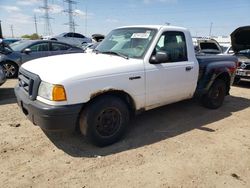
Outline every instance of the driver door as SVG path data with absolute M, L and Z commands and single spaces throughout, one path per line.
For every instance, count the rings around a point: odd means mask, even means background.
M 151 57 L 155 55 L 156 53 L 161 51 L 167 53 L 169 59 L 165 62 L 161 62 L 156 64 L 152 64 L 149 62 L 145 62 L 146 78 L 146 105 L 148 109 L 182 100 L 183 99 L 191 98 L 195 89 L 197 81 L 198 71 L 195 66 L 195 62 L 188 60 L 186 43 L 185 34 L 182 32 L 168 31 L 163 33 L 158 42 L 155 48 Z

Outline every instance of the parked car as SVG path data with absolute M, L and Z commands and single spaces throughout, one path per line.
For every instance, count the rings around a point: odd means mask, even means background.
M 229 55 L 233 55 L 234 53 L 234 51 L 232 49 L 232 45 L 228 45 L 230 46 L 224 47 L 226 48 L 223 53 L 224 54 Z
M 3 69 L 1 65 L 0 66 L 0 86 L 4 84 L 6 80 L 6 77 Z
M 231 51 L 231 44 L 220 44 L 220 46 L 222 50 L 222 54 L 230 54 L 232 52 L 233 54 L 233 51 Z
M 19 83 L 15 88 L 15 93 L 20 108 L 34 124 L 47 131 L 64 130 L 73 130 L 79 126 L 80 132 L 97 145 L 102 146 L 114 143 L 124 134 L 130 119 L 134 114 L 161 106 L 197 96 L 207 108 L 216 109 L 223 105 L 224 97 L 228 94 L 235 75 L 237 58 L 232 56 L 212 55 L 200 55 L 196 57 L 190 33 L 187 29 L 179 27 L 149 25 L 151 26 L 138 26 L 122 27 L 111 31 L 97 47 L 94 53 L 72 54 L 44 58 L 31 61 L 24 64 L 20 67 Z M 78 68 L 73 71 L 69 71 L 69 66 Z M 56 66 L 56 72 L 50 68 Z
M 240 27 L 235 30 L 231 35 L 232 47 L 232 51 L 233 49 L 234 53 L 233 55 L 237 57 L 239 61 L 239 65 L 237 70 L 236 73 L 235 81 L 236 83 L 240 81 L 241 79 L 245 79 L 250 80 L 250 26 L 243 26 L 245 27 Z
M 92 38 L 95 42 L 100 42 L 106 37 L 104 35 L 100 34 L 94 34 L 93 33 Z
M 83 49 L 64 43 L 55 41 L 43 40 L 22 40 L 11 44 L 9 49 L 5 48 L 5 52 L 2 52 L 0 58 L 0 63 L 3 67 L 6 74 L 6 77 L 9 78 L 17 77 L 19 66 L 24 63 L 33 59 L 49 56 L 61 54 L 74 53 L 83 53 Z
M 13 43 L 21 40 L 22 39 L 10 38 L 4 38 L 3 41 L 5 44 L 9 45 Z
M 84 51 L 84 52 L 89 53 L 87 52 L 91 52 L 101 43 L 99 42 L 94 42 L 96 43 L 91 43 L 87 44 L 82 47 Z
M 193 42 L 195 46 L 195 49 L 196 53 L 214 54 L 218 54 L 223 53 L 223 50 L 217 41 L 213 39 L 205 38 L 193 38 Z
M 92 39 L 85 36 L 81 34 L 77 33 L 70 32 L 68 33 L 63 33 L 59 35 L 51 37 L 51 40 L 53 40 L 67 43 L 75 46 L 80 47 L 83 45 L 81 44 L 88 43 L 92 43 Z

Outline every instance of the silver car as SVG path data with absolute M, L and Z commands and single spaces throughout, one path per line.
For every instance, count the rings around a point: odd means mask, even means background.
M 91 43 L 92 41 L 92 39 L 85 36 L 81 34 L 77 33 L 70 32 L 68 33 L 63 33 L 59 35 L 51 37 L 50 40 L 54 40 L 67 43 L 75 46 L 80 47 L 85 43 Z

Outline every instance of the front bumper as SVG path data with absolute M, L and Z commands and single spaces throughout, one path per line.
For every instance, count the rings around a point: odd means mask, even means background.
M 241 69 L 237 69 L 236 72 L 236 77 L 240 78 L 249 79 L 250 79 L 250 70 Z
M 75 129 L 78 122 L 78 117 L 82 107 L 82 104 L 71 105 L 57 106 L 48 105 L 36 100 L 31 100 L 23 90 L 23 89 L 17 86 L 14 90 L 15 90 L 15 95 L 16 95 L 19 107 L 21 108 L 23 112 L 32 123 L 39 126 L 44 130 L 53 131 L 63 131 L 67 130 L 70 131 Z

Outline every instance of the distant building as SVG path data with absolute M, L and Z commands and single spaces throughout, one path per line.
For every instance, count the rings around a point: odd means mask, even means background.
M 215 40 L 222 45 L 230 45 L 231 44 L 231 40 L 230 36 L 211 36 L 211 38 Z

